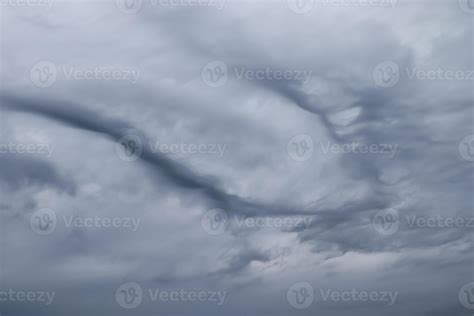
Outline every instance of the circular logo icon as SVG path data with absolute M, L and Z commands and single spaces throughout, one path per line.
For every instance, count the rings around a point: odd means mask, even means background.
M 461 9 L 465 12 L 470 14 L 474 14 L 474 0 L 457 0 L 459 1 L 459 5 Z
M 220 87 L 226 84 L 228 80 L 228 67 L 224 62 L 220 61 L 212 61 L 207 64 L 202 68 L 201 73 L 201 77 L 204 83 L 209 86 L 215 88 Z
M 466 284 L 459 290 L 458 295 L 459 302 L 460 302 L 463 307 L 470 309 L 474 309 L 474 282 L 471 282 Z
M 463 159 L 467 161 L 474 162 L 474 135 L 469 135 L 465 137 L 459 142 L 458 149 L 459 153 Z
M 115 149 L 118 157 L 124 161 L 129 162 L 135 161 L 140 158 L 143 152 L 143 143 L 141 139 L 138 135 L 131 134 L 123 137 L 116 143 Z
M 314 300 L 314 290 L 312 286 L 307 282 L 298 282 L 293 285 L 288 289 L 287 294 L 287 299 L 289 304 L 296 309 L 305 309 L 311 306 Z
M 138 283 L 134 282 L 129 282 L 121 285 L 117 290 L 115 295 L 117 303 L 122 307 L 126 309 L 133 309 L 137 307 L 142 303 L 143 297 L 143 292 L 141 287 Z
M 229 223 L 229 219 L 227 214 L 224 210 L 220 209 L 211 209 L 204 214 L 201 219 L 201 226 L 205 232 L 211 235 L 219 235 L 223 233 L 227 230 Z
M 311 158 L 314 152 L 314 143 L 312 139 L 309 135 L 303 134 L 293 136 L 287 144 L 287 152 L 290 157 L 291 158 L 296 161 L 301 162 L 305 161 Z
M 376 213 L 373 219 L 372 223 L 373 227 L 379 234 L 384 235 L 391 235 L 397 232 L 399 228 L 400 223 L 398 211 L 394 209 L 385 209 L 387 210 L 382 210 Z
M 292 10 L 294 13 L 299 14 L 304 14 L 310 12 L 314 7 L 315 0 L 288 0 L 288 5 L 291 11 Z
M 57 219 L 56 215 L 54 211 L 50 209 L 41 209 L 32 214 L 30 218 L 30 225 L 32 230 L 36 233 L 40 235 L 48 235 L 54 232 L 57 224 Z
M 118 9 L 122 12 L 126 14 L 134 14 L 140 11 L 141 7 L 142 9 L 143 0 L 116 0 L 116 5 Z
M 47 88 L 52 86 L 56 82 L 57 78 L 57 68 L 55 64 L 49 61 L 38 61 L 30 70 L 30 79 L 33 84 L 37 87 L 42 88 Z
M 375 82 L 378 86 L 386 88 L 395 86 L 399 82 L 400 78 L 400 69 L 398 64 L 392 61 L 385 61 L 378 64 L 374 69 L 373 74 L 373 78 Z

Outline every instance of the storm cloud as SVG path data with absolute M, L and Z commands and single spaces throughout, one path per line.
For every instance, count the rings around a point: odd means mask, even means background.
M 137 0 L 57 1 L 3 1 L 1 7 L 0 174 L 0 314 L 5 315 L 255 315 L 471 315 L 474 308 L 473 117 L 474 48 L 473 13 L 468 1 L 310 1 L 164 1 Z

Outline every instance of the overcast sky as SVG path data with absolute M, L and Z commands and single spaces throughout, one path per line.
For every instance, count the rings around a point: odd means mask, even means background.
M 1 0 L 0 199 L 0 312 L 2 316 L 57 315 L 247 315 L 251 316 L 272 315 L 472 315 L 474 311 L 474 214 L 473 210 L 474 146 L 473 110 L 474 92 L 474 4 L 467 0 L 277 0 L 273 1 L 205 0 L 101 0 L 95 1 Z

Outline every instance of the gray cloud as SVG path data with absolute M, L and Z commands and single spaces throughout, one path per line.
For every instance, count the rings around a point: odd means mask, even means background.
M 57 291 L 52 305 L 8 299 L 0 307 L 1 315 L 119 315 L 123 314 L 230 315 L 468 315 L 471 311 L 463 305 L 461 287 L 473 280 L 473 228 L 466 224 L 443 228 L 436 219 L 472 219 L 473 164 L 462 157 L 460 140 L 472 133 L 472 81 L 422 78 L 412 75 L 418 71 L 472 71 L 472 15 L 462 10 L 457 2 L 432 4 L 399 0 L 394 7 L 366 6 L 361 1 L 343 2 L 315 1 L 314 8 L 305 14 L 294 14 L 287 1 L 259 2 L 226 1 L 222 10 L 208 6 L 173 6 L 147 0 L 136 14 L 123 14 L 113 1 L 78 3 L 57 0 L 53 8 L 4 6 L 2 40 L 2 90 L 0 118 L 0 143 L 55 144 L 55 152 L 49 157 L 12 153 L 0 153 L 1 232 L 0 289 Z M 226 301 L 221 307 L 209 302 L 151 300 L 148 290 L 227 291 Z M 141 73 L 138 81 L 67 78 L 64 69 L 84 70 L 97 68 L 136 69 Z M 322 299 L 325 291 L 397 291 L 397 299 L 392 306 L 380 301 Z M 63 218 L 95 218 L 141 219 L 135 233 L 119 228 L 67 226 Z M 164 144 L 225 144 L 225 155 L 154 152 L 149 142 Z M 311 73 L 310 81 L 238 78 L 233 70 L 305 70 Z M 116 297 L 117 288 L 127 282 L 138 282 L 145 293 L 140 306 L 130 310 L 121 307 Z M 145 144 L 139 160 L 125 163 L 115 152 L 117 143 L 132 132 Z M 41 59 L 53 62 L 58 75 L 51 87 L 38 88 L 30 76 L 31 69 Z M 219 88 L 209 87 L 202 76 L 203 66 L 218 59 L 229 68 L 228 81 Z M 53 210 L 58 220 L 54 233 L 39 236 L 29 223 L 37 210 L 46 208 Z M 307 135 L 313 140 L 313 152 L 307 161 L 294 161 L 287 145 L 294 135 Z M 299 310 L 291 304 L 291 285 L 307 281 L 314 289 L 314 303 Z M 386 88 L 377 85 L 377 65 L 387 60 L 398 64 L 400 76 L 394 86 Z M 274 227 L 276 222 L 264 222 L 263 227 L 234 223 L 239 215 L 253 220 L 311 218 L 309 227 Z M 207 211 L 216 208 L 225 210 L 229 226 L 217 235 L 205 225 Z M 399 215 L 397 230 L 381 234 L 375 216 L 391 208 Z M 393 154 L 336 151 L 349 144 L 394 146 Z M 423 225 L 423 220 L 435 220 L 435 226 Z

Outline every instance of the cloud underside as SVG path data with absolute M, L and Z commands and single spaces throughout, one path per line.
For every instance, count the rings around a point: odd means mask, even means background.
M 148 4 L 136 14 L 124 15 L 113 4 L 57 2 L 52 10 L 8 7 L 2 13 L 3 22 L 2 79 L 0 106 L 1 143 L 47 143 L 56 145 L 52 156 L 0 153 L 0 184 L 3 237 L 0 283 L 3 287 L 56 289 L 57 300 L 52 308 L 37 304 L 5 303 L 5 314 L 69 314 L 114 315 L 128 312 L 115 302 L 115 289 L 124 282 L 137 281 L 145 288 L 226 289 L 229 301 L 221 307 L 210 304 L 144 302 L 134 313 L 142 316 L 160 312 L 184 315 L 287 315 L 296 313 L 286 300 L 286 291 L 294 282 L 307 281 L 315 288 L 385 290 L 398 290 L 398 301 L 392 307 L 379 302 L 319 302 L 297 313 L 333 315 L 462 315 L 466 312 L 457 298 L 459 288 L 473 278 L 473 227 L 454 228 L 409 226 L 409 217 L 472 218 L 473 166 L 458 154 L 459 140 L 472 133 L 472 81 L 426 80 L 409 79 L 408 73 L 414 69 L 472 70 L 472 18 L 456 5 L 399 2 L 396 8 L 320 7 L 303 16 L 292 13 L 285 2 L 243 3 L 229 0 L 223 10 L 212 8 L 158 8 Z M 310 220 L 307 227 L 257 229 L 233 224 L 222 235 L 210 236 L 201 225 L 202 216 L 215 207 L 224 210 L 230 218 L 271 219 L 302 217 Z M 141 75 L 135 84 L 125 81 L 67 79 L 62 71 L 105 66 L 139 69 Z M 132 217 L 142 219 L 138 231 L 63 227 L 66 217 Z M 309 83 L 298 80 L 248 80 L 236 77 L 233 69 L 311 70 Z M 226 144 L 225 155 L 175 155 L 155 151 L 151 144 Z M 40 60 L 49 60 L 58 67 L 58 78 L 53 87 L 41 89 L 31 84 L 30 67 Z M 29 227 L 30 216 L 41 207 L 55 210 L 59 226 L 51 236 L 38 236 Z M 354 144 L 396 145 L 394 155 L 324 152 L 324 144 Z M 201 77 L 202 67 L 213 60 L 224 61 L 230 70 L 227 84 L 217 88 L 208 87 Z M 389 59 L 400 66 L 400 81 L 389 89 L 374 84 L 373 67 Z M 387 237 L 376 232 L 372 223 L 375 213 L 395 208 L 401 216 L 398 232 Z M 288 141 L 299 133 L 312 137 L 315 151 L 309 161 L 297 162 L 287 152 Z M 138 161 L 124 162 L 115 154 L 119 142 L 132 133 L 144 144 Z M 33 44 L 41 37 L 42 46 Z

